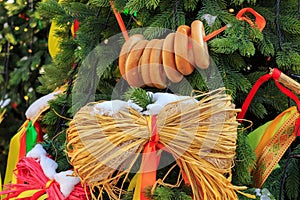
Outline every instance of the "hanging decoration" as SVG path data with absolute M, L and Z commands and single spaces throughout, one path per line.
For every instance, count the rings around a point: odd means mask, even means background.
M 13 137 L 10 142 L 10 147 L 8 148 L 12 151 L 9 151 L 8 155 L 6 171 L 4 182 L 4 184 L 12 183 L 16 183 L 16 178 L 13 173 L 13 172 L 17 165 L 18 161 L 25 157 L 26 153 L 30 151 L 34 146 L 37 142 L 41 142 L 43 139 L 43 134 L 40 126 L 37 120 L 40 115 L 49 108 L 48 100 L 49 101 L 53 99 L 64 90 L 64 86 L 56 91 L 45 96 L 35 101 L 27 110 L 25 114 L 27 119 L 19 129 L 17 133 Z
M 121 16 L 114 7 L 113 1 L 110 1 L 114 13 L 124 37 L 126 41 L 125 42 L 121 49 L 119 57 L 119 70 L 122 76 L 131 86 L 138 87 L 148 86 L 163 89 L 167 87 L 167 80 L 169 80 L 176 83 L 181 81 L 184 76 L 188 76 L 193 72 L 195 67 L 202 69 L 207 69 L 210 63 L 210 59 L 206 42 L 231 26 L 227 25 L 217 30 L 206 36 L 203 24 L 201 21 L 197 20 L 193 21 L 190 27 L 186 25 L 182 25 L 178 27 L 176 33 L 171 33 L 164 39 L 154 39 L 149 41 L 144 39 L 143 35 L 135 35 L 129 36 Z M 263 30 L 266 24 L 265 18 L 251 8 L 244 8 L 239 11 L 236 17 L 239 20 L 243 20 L 250 24 L 253 28 L 257 28 L 261 31 Z M 254 22 L 244 14 L 248 12 L 255 16 L 255 22 Z
M 242 107 L 242 111 L 238 115 L 237 119 L 243 119 L 252 100 L 259 87 L 265 82 L 273 78 L 277 87 L 286 95 L 290 98 L 293 99 L 296 105 L 284 111 L 273 120 L 258 128 L 249 134 L 248 139 L 249 143 L 252 147 L 257 157 L 256 168 L 251 170 L 253 175 L 255 187 L 260 188 L 277 164 L 293 141 L 300 135 L 300 101 L 296 95 L 287 88 L 289 88 L 297 93 L 299 89 L 300 85 L 295 81 L 284 74 L 276 68 L 271 69 L 270 73 L 263 76 L 257 81 L 249 93 Z
M 145 85 L 152 87 L 154 86 L 160 89 L 166 88 L 166 79 L 172 80 L 175 82 L 179 82 L 183 77 L 183 75 L 190 75 L 194 70 L 195 65 L 202 69 L 208 68 L 209 64 L 209 56 L 206 42 L 202 41 L 205 34 L 203 25 L 201 21 L 197 20 L 192 23 L 191 28 L 185 25 L 179 26 L 176 33 L 171 33 L 164 39 L 160 40 L 156 39 L 149 41 L 145 40 L 142 35 L 133 35 L 126 41 L 121 50 L 119 58 L 119 67 L 122 77 L 132 86 L 139 87 Z M 190 43 L 192 43 L 192 48 L 188 48 Z M 193 38 L 189 39 L 191 35 Z
M 56 174 L 56 169 L 58 165 L 55 161 L 48 157 L 47 158 L 46 152 L 40 144 L 37 144 L 32 150 L 28 152 L 26 157 L 22 158 L 18 163 L 16 168 L 18 184 L 9 184 L 5 185 L 5 189 L 0 195 L 7 195 L 3 200 L 14 199 L 38 199 L 61 200 L 78 200 L 87 199 L 88 197 L 80 183 L 80 178 L 72 176 L 73 172 L 72 170 L 64 171 Z
M 231 171 L 235 155 L 237 128 L 236 114 L 239 110 L 234 108 L 229 95 L 225 94 L 225 89 L 221 88 L 214 91 L 192 97 L 187 97 L 165 102 L 166 95 L 177 96 L 172 94 L 159 95 L 158 102 L 147 106 L 147 111 L 141 112 L 141 108 L 130 101 L 126 102 L 118 100 L 89 104 L 78 111 L 70 123 L 67 132 L 67 149 L 70 160 L 75 172 L 80 178 L 83 184 L 88 184 L 92 192 L 95 188 L 99 190 L 99 196 L 92 195 L 93 199 L 101 198 L 104 190 L 111 199 L 118 199 L 127 191 L 123 186 L 128 176 L 139 155 L 142 155 L 142 161 L 136 179 L 131 185 L 135 190 L 135 199 L 146 200 L 145 193 L 147 188 L 156 186 L 156 173 L 162 150 L 172 154 L 181 170 L 180 180 L 184 179 L 185 183 L 191 187 L 193 199 L 237 199 L 236 191 L 247 188 L 232 186 L 231 181 Z M 146 115 L 152 110 L 153 115 Z M 230 177 L 224 177 L 226 173 Z
M 60 50 L 60 48 L 59 47 L 61 38 L 60 38 L 56 36 L 56 32 L 60 29 L 61 29 L 56 23 L 55 21 L 52 21 L 52 23 L 50 27 L 48 41 L 48 49 L 51 57 L 53 58 L 57 55 Z M 78 20 L 74 20 L 74 24 L 73 22 L 71 29 L 71 32 L 74 37 L 76 37 L 76 33 L 79 28 L 79 24 L 80 24 Z

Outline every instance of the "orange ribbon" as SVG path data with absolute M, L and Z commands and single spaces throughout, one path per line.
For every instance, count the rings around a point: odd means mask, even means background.
M 251 8 L 243 8 L 237 13 L 236 17 L 238 20 L 242 20 L 247 22 L 253 27 L 257 26 L 261 32 L 263 30 L 266 24 L 266 21 L 264 17 Z M 125 39 L 126 40 L 130 39 L 129 38 L 127 30 L 121 15 L 120 14 L 115 8 L 114 5 L 113 0 L 111 0 L 110 3 L 115 16 L 119 26 Z M 219 29 L 214 31 L 203 38 L 204 42 L 206 42 L 219 34 L 229 27 L 226 25 Z M 256 19 L 254 23 L 249 17 L 242 16 L 247 12 L 248 12 L 255 16 Z
M 158 148 L 157 145 L 159 142 L 159 135 L 157 130 L 157 126 L 156 122 L 157 116 L 151 116 L 151 118 L 148 122 L 149 132 L 150 130 L 151 136 L 150 141 L 146 143 L 143 153 L 142 157 L 141 170 L 141 188 L 140 199 L 143 200 L 147 200 L 146 196 L 145 195 L 145 190 L 150 187 L 151 187 L 155 184 L 156 180 L 156 173 L 158 165 L 159 165 L 160 157 L 157 153 Z
M 128 40 L 129 38 L 128 33 L 126 29 L 126 27 L 122 18 L 120 14 L 115 8 L 113 1 L 113 0 L 110 1 L 111 7 L 112 9 L 116 18 L 120 28 L 122 32 L 123 36 L 126 39 L 124 40 Z
M 236 16 L 237 19 L 242 20 L 247 22 L 253 27 L 257 26 L 261 32 L 263 30 L 266 24 L 266 21 L 263 16 L 262 16 L 253 9 L 251 8 L 244 8 L 240 10 Z M 254 15 L 256 19 L 254 24 L 253 21 L 248 17 L 244 17 L 243 15 L 247 12 L 248 12 Z
M 261 32 L 263 30 L 266 24 L 266 22 L 265 18 L 255 11 L 254 9 L 250 8 L 243 8 L 237 13 L 236 17 L 238 20 L 242 20 L 248 22 L 252 27 L 256 27 L 257 26 Z M 226 25 L 219 29 L 214 31 L 203 38 L 204 42 L 206 42 L 222 32 L 226 29 L 227 29 L 228 26 Z M 249 12 L 255 16 L 256 18 L 255 22 L 254 22 L 248 17 L 244 17 L 243 15 L 247 12 Z
M 142 160 L 140 170 L 141 174 L 140 195 L 140 200 L 148 200 L 148 198 L 146 198 L 145 191 L 154 185 L 156 181 L 156 175 L 157 169 L 159 165 L 161 154 L 157 154 L 158 149 L 159 150 L 163 150 L 167 152 L 171 153 L 163 144 L 159 142 L 159 134 L 157 128 L 157 116 L 151 116 L 151 117 L 148 121 L 148 127 L 151 134 L 150 140 L 146 144 L 143 151 Z M 181 170 L 181 173 L 184 180 L 185 184 L 190 185 L 189 181 L 184 171 L 185 170 Z M 182 169 L 181 165 L 179 164 L 180 169 Z

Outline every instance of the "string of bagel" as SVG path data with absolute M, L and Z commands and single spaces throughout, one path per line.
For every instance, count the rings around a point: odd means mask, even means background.
M 125 42 L 122 47 L 119 56 L 119 70 L 122 78 L 126 80 L 130 86 L 137 87 L 142 87 L 146 86 L 151 87 L 155 87 L 159 89 L 165 89 L 167 86 L 167 80 L 176 83 L 180 82 L 183 78 L 185 76 L 192 74 L 195 68 L 206 69 L 210 66 L 210 58 L 208 50 L 207 41 L 211 39 L 223 31 L 230 26 L 230 24 L 226 25 L 219 29 L 211 33 L 206 36 L 203 23 L 199 20 L 194 20 L 191 24 L 191 26 L 184 25 L 180 25 L 175 32 L 169 34 L 163 39 L 158 39 L 146 40 L 142 34 L 135 34 L 129 37 L 129 36 L 120 13 L 114 8 L 113 1 L 110 1 L 111 5 L 120 28 L 125 39 Z M 248 22 L 252 27 L 257 26 L 261 32 L 266 24 L 263 17 L 251 8 L 245 8 L 240 10 L 236 16 L 237 20 L 242 20 Z M 256 21 L 254 23 L 250 18 L 243 16 L 248 11 L 256 17 Z
M 207 45 L 203 38 L 205 34 L 203 23 L 196 19 L 191 25 L 191 27 L 184 25 L 179 26 L 176 33 L 169 33 L 165 39 L 158 39 L 146 40 L 143 35 L 137 34 L 133 35 L 126 41 L 122 47 L 119 58 L 119 69 L 122 76 L 129 84 L 129 85 L 139 87 L 144 85 L 161 89 L 166 88 L 166 79 L 176 83 L 182 80 L 183 76 L 190 75 L 194 70 L 194 66 L 204 69 L 208 68 L 209 64 L 209 57 Z

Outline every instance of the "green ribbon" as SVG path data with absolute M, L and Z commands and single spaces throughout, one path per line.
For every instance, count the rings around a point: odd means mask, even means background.
M 40 19 L 38 19 L 38 25 L 40 30 L 44 29 L 43 28 L 43 27 L 42 23 Z
M 26 153 L 27 153 L 35 146 L 37 139 L 38 134 L 32 122 L 33 121 L 29 121 L 26 131 Z
M 129 9 L 125 9 L 123 13 L 126 15 L 131 14 L 131 11 Z M 137 16 L 137 12 L 135 10 L 133 13 L 134 18 L 135 17 Z

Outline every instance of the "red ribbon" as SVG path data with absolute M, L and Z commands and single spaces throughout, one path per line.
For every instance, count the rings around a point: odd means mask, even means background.
M 75 19 L 74 22 L 73 26 L 74 34 L 74 38 L 77 36 L 76 33 L 79 28 L 80 21 L 79 23 L 79 21 Z
M 25 199 L 35 200 L 42 196 L 43 194 L 48 193 L 48 198 L 46 199 L 53 200 L 75 200 L 86 199 L 86 194 L 84 189 L 79 182 L 67 199 L 65 198 L 60 191 L 60 187 L 58 183 L 54 181 L 52 181 L 47 177 L 45 175 L 39 163 L 35 159 L 31 158 L 25 157 L 17 163 L 17 173 L 16 175 L 18 180 L 20 180 L 25 183 L 11 184 L 5 185 L 6 190 L 0 192 L 0 195 L 7 194 L 7 197 L 3 199 L 6 200 L 14 198 L 21 194 L 22 192 L 30 190 L 38 190 L 33 196 Z
M 34 124 L 35 129 L 38 134 L 37 137 L 37 141 L 35 142 L 39 143 L 37 142 L 42 142 L 43 140 L 43 134 L 42 129 L 39 123 L 36 121 Z
M 254 85 L 250 91 L 243 104 L 241 110 L 242 111 L 238 114 L 237 119 L 241 122 L 244 117 L 253 98 L 257 91 L 263 83 L 267 81 L 272 78 L 275 82 L 276 86 L 280 89 L 280 91 L 290 98 L 296 103 L 299 112 L 300 110 L 300 102 L 298 98 L 295 94 L 285 87 L 279 83 L 278 79 L 279 79 L 282 72 L 279 69 L 275 68 L 274 67 L 272 74 L 273 75 L 268 74 L 261 76 Z M 298 119 L 296 125 L 296 131 L 297 132 L 297 125 L 299 128 L 300 124 L 300 119 Z M 298 134 L 297 133 L 294 133 L 298 136 L 299 132 L 298 130 Z

